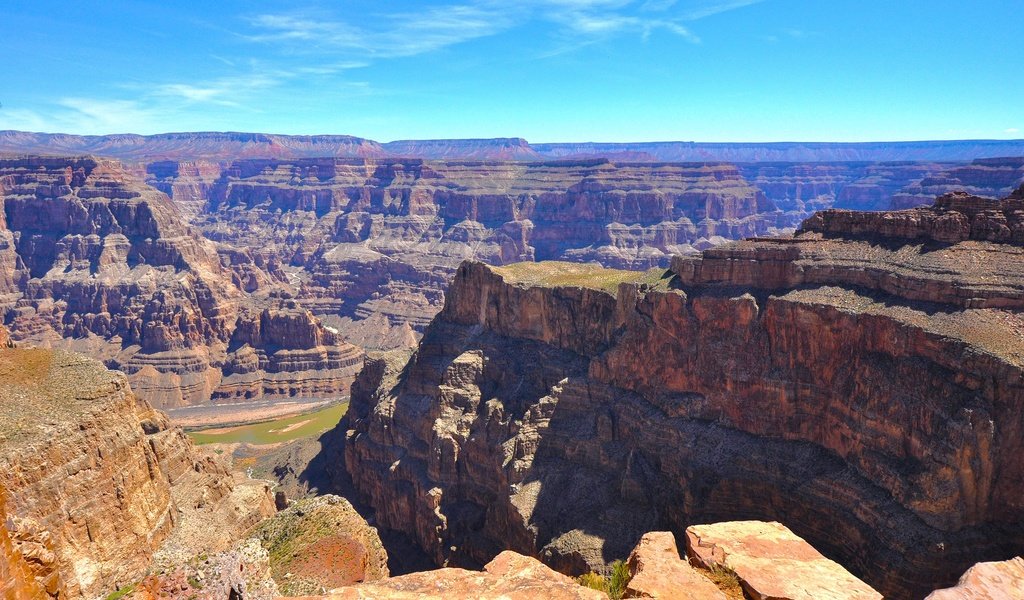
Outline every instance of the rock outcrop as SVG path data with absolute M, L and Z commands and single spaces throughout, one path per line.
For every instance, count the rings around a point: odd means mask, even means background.
M 692 561 L 706 568 L 723 567 L 735 573 L 747 595 L 756 600 L 882 600 L 881 595 L 838 564 L 822 555 L 809 544 L 779 522 L 741 521 L 691 526 L 686 529 L 687 553 Z
M 217 162 L 198 160 L 186 161 L 156 161 L 147 163 L 145 167 L 145 180 L 147 184 L 164 193 L 171 198 L 187 218 L 193 219 L 204 211 L 206 203 L 216 182 L 221 176 L 222 168 Z
M 303 395 L 337 395 L 344 392 L 358 368 L 361 352 L 324 328 L 312 315 L 278 292 L 282 275 L 273 273 L 273 261 L 257 264 L 250 253 L 219 248 L 185 225 L 180 210 L 163 194 L 145 185 L 117 162 L 85 158 L 28 158 L 0 159 L 0 320 L 7 323 L 14 338 L 38 346 L 53 346 L 82 351 L 126 372 L 136 391 L 159 407 L 174 407 L 208 401 L 211 397 L 251 397 Z
M 357 583 L 377 581 L 388 577 L 387 555 L 376 530 L 368 525 L 347 500 L 332 494 L 298 501 L 259 525 L 247 534 L 257 539 L 268 552 L 270 572 L 277 583 L 281 594 L 287 596 L 313 595 L 332 589 Z
M 425 599 L 468 600 L 602 600 L 608 597 L 602 592 L 582 587 L 571 579 L 552 570 L 533 558 L 507 551 L 501 553 L 485 566 L 483 571 L 473 571 L 457 568 L 445 568 L 396 577 L 377 582 L 336 589 L 322 598 L 332 600 L 401 600 Z
M 681 598 L 688 598 L 692 600 L 726 600 L 726 596 L 707 578 L 699 573 L 685 560 L 681 558 L 673 534 L 669 532 L 652 532 L 644 535 L 629 556 L 627 563 L 631 577 L 626 588 L 624 597 L 633 598 L 652 598 L 666 600 Z
M 970 568 L 961 578 L 957 586 L 948 589 L 938 590 L 929 595 L 926 600 L 1018 600 L 1024 597 L 1024 559 L 1017 557 L 1006 561 L 981 563 Z
M 158 548 L 176 529 L 183 511 L 200 504 L 217 505 L 231 496 L 235 487 L 222 464 L 198 452 L 180 429 L 170 427 L 165 417 L 133 394 L 123 374 L 106 370 L 100 363 L 68 352 L 33 349 L 1 349 L 0 354 L 0 488 L 6 493 L 0 549 L 8 560 L 2 561 L 22 591 L 41 588 L 45 597 L 75 598 L 100 596 L 141 578 Z
M 680 532 L 693 523 L 743 519 L 777 520 L 890 598 L 916 597 L 951 582 L 977 560 L 1003 560 L 1024 550 L 1024 465 L 1017 458 L 1024 447 L 1024 346 L 1022 305 L 1024 246 L 1017 236 L 1020 199 L 997 201 L 957 195 L 941 198 L 935 207 L 870 215 L 832 210 L 810 219 L 795 237 L 740 242 L 677 259 L 663 277 L 566 264 L 530 263 L 498 268 L 470 262 L 461 265 L 441 311 L 410 361 L 393 354 L 370 359 L 355 384 L 350 412 L 339 426 L 347 433 L 346 464 L 354 482 L 382 525 L 407 531 L 441 564 L 482 564 L 505 548 L 535 555 L 562 572 L 581 573 L 626 556 L 643 533 L 658 529 Z

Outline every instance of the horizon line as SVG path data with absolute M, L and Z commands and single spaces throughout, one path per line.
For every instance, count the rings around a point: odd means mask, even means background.
M 553 145 L 592 144 L 615 145 L 642 144 L 710 144 L 729 145 L 808 144 L 843 144 L 847 145 L 976 142 L 1011 143 L 1024 143 L 1024 138 L 942 138 L 926 139 L 849 141 L 841 140 L 809 140 L 789 139 L 766 141 L 710 141 L 688 140 L 577 141 L 532 142 L 520 136 L 468 137 L 436 138 L 402 138 L 386 141 L 345 133 L 321 133 L 307 134 L 277 133 L 262 131 L 218 131 L 212 130 L 170 131 L 148 134 L 124 132 L 97 134 L 83 134 L 60 132 L 31 131 L 14 129 L 2 129 L 0 135 L 13 133 L 20 134 L 93 138 L 128 136 L 149 138 L 153 137 L 183 135 L 239 135 L 289 137 L 293 138 L 346 137 L 383 145 L 406 142 L 439 142 L 520 140 L 529 145 Z

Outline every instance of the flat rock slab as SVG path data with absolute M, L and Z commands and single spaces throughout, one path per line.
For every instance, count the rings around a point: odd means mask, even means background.
M 631 578 L 626 589 L 625 598 L 653 598 L 665 600 L 685 598 L 691 600 L 725 600 L 726 596 L 707 578 L 700 574 L 684 560 L 680 556 L 674 536 L 671 532 L 651 532 L 643 536 L 629 557 L 628 566 Z
M 1013 600 L 1024 599 L 1024 559 L 1017 557 L 1007 561 L 978 563 L 965 572 L 956 587 L 936 591 L 929 595 L 925 600 Z
M 854 576 L 839 564 L 825 557 L 805 541 L 778 522 L 736 521 L 688 527 L 686 531 L 687 554 L 691 559 L 708 568 L 717 565 L 730 569 L 738 576 L 746 593 L 756 600 L 880 600 L 882 595 Z
M 366 583 L 334 590 L 326 598 L 332 600 L 396 600 L 432 598 L 454 600 L 608 600 L 605 593 L 578 585 L 572 578 L 555 572 L 535 559 L 506 550 L 485 566 L 485 571 L 472 571 L 456 568 L 445 568 L 395 577 L 372 583 Z

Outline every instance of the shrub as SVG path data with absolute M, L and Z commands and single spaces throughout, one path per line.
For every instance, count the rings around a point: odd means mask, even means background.
M 603 576 L 593 572 L 585 574 L 577 578 L 577 582 L 582 586 L 604 592 L 613 600 L 620 600 L 623 596 L 630 577 L 627 564 L 620 560 L 618 560 L 611 564 L 611 574 L 607 576 Z

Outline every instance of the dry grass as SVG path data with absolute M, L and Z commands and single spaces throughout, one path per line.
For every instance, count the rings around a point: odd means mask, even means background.
M 666 270 L 659 268 L 642 271 L 635 271 L 612 269 L 587 264 L 552 261 L 543 262 L 520 262 L 492 269 L 510 283 L 547 287 L 579 287 L 608 292 L 614 294 L 621 283 L 632 283 L 653 285 L 667 285 Z
M 38 349 L 5 349 L 0 351 L 0 382 L 7 385 L 30 385 L 39 382 L 45 378 L 51 369 L 53 358 L 53 351 Z
M 745 600 L 746 596 L 744 594 L 740 580 L 736 573 L 727 567 L 717 564 L 713 564 L 710 569 L 705 568 L 695 565 L 695 569 L 700 573 L 712 581 L 723 593 L 730 600 Z
M 628 584 L 631 577 L 626 563 L 620 560 L 618 560 L 611 564 L 611 574 L 607 576 L 592 572 L 577 577 L 576 580 L 579 585 L 606 593 L 611 600 L 620 600 L 624 595 Z

